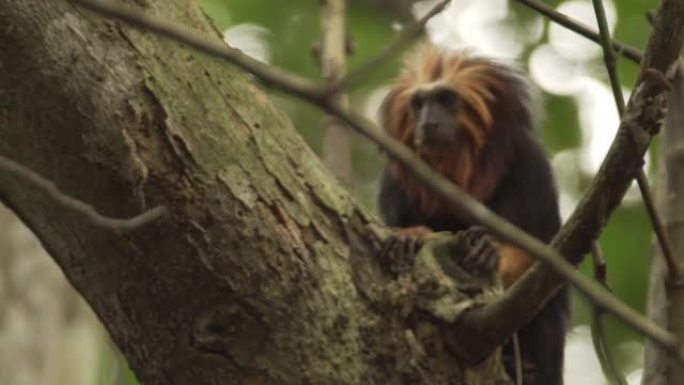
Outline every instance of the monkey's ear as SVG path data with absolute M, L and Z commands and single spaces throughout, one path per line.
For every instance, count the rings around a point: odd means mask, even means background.
M 399 91 L 398 87 L 394 86 L 388 92 L 382 102 L 380 107 L 378 111 L 378 117 L 381 124 L 384 129 L 387 130 L 387 127 L 391 124 L 390 120 L 392 107 L 395 104 Z

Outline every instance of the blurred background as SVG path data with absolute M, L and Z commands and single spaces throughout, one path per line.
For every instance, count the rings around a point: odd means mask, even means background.
M 427 25 L 426 37 L 437 44 L 453 48 L 464 47 L 514 65 L 528 73 L 542 92 L 544 116 L 539 125 L 540 134 L 551 154 L 561 193 L 561 207 L 564 217 L 571 212 L 599 166 L 618 127 L 618 118 L 599 46 L 550 22 L 513 0 L 453 0 L 450 6 Z M 77 295 L 31 233 L 8 210 L 0 209 L 0 255 L 0 383 L 7 385 L 104 385 L 137 384 L 124 360 L 110 342 L 93 314 Z M 312 49 L 320 39 L 320 2 L 312 0 L 197 0 L 229 44 L 258 59 L 321 82 L 321 71 Z M 614 214 L 600 240 L 608 266 L 608 283 L 616 296 L 643 313 L 651 251 L 651 229 L 637 189 L 632 188 L 620 209 Z M 347 31 L 354 48 L 346 63 L 352 71 L 394 40 L 403 29 L 430 9 L 435 1 L 385 0 L 349 0 Z M 576 384 L 605 384 L 590 334 L 591 308 L 581 297 L 574 296 L 573 323 L 566 350 L 566 376 Z M 375 147 L 352 135 L 349 148 L 336 149 L 350 152 L 349 174 L 343 181 L 361 202 L 374 212 L 378 178 L 384 160 Z M 657 6 L 656 0 L 606 0 L 605 5 L 614 37 L 640 49 L 644 47 L 650 27 L 645 14 Z M 348 91 L 350 107 L 375 120 L 377 109 L 401 61 L 401 53 L 381 63 Z M 609 347 L 630 384 L 638 384 L 643 363 L 642 338 L 607 316 L 605 326 Z M 325 117 L 318 110 L 284 94 L 272 93 L 273 100 L 288 114 L 312 148 L 323 157 Z M 591 0 L 548 1 L 543 2 L 596 28 Z M 628 97 L 638 69 L 637 65 L 621 58 L 618 64 L 624 91 Z M 588 276 L 593 274 L 589 259 L 580 267 Z M 654 162 L 647 162 L 649 176 Z

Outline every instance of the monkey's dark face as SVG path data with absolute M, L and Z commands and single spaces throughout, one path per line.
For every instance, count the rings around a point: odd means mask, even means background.
M 414 134 L 414 145 L 433 149 L 448 148 L 460 139 L 461 131 L 456 117 L 461 106 L 461 101 L 459 95 L 453 88 L 446 86 L 438 86 L 428 89 L 420 89 L 411 94 L 410 107 L 416 123 Z

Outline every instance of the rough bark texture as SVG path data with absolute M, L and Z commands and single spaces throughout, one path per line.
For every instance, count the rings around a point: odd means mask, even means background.
M 684 77 L 681 68 L 673 83 L 660 148 L 657 187 L 657 207 L 663 218 L 676 256 L 680 258 L 684 257 L 684 184 L 684 113 Z M 654 322 L 680 336 L 684 335 L 684 287 L 671 279 L 660 248 L 656 244 L 651 266 L 648 297 L 648 316 Z M 675 385 L 684 383 L 684 368 L 670 359 L 666 353 L 654 346 L 651 342 L 647 342 L 644 370 L 643 385 Z
M 144 384 L 491 384 L 508 383 L 495 356 L 475 368 L 462 366 L 441 346 L 438 323 L 413 308 L 425 296 L 436 299 L 421 303 L 434 314 L 444 305 L 444 320 L 450 320 L 470 302 L 448 306 L 439 301 L 460 290 L 426 259 L 422 275 L 385 271 L 373 260 L 379 248 L 378 233 L 372 230 L 374 221 L 333 181 L 287 120 L 249 78 L 235 69 L 163 39 L 108 21 L 61 0 L 4 0 L 0 9 L 0 153 L 24 164 L 55 181 L 67 193 L 96 206 L 101 213 L 117 217 L 135 214 L 162 203 L 171 211 L 164 219 L 129 234 L 116 234 L 93 226 L 82 216 L 59 208 L 43 193 L 0 173 L 0 199 L 13 209 L 36 234 L 76 288 L 96 312 Z M 127 1 L 155 15 L 184 24 L 218 38 L 203 15 L 190 0 Z

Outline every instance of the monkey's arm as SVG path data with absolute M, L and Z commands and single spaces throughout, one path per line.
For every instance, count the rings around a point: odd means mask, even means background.
M 380 188 L 380 192 L 378 198 L 378 207 L 382 218 L 385 224 L 393 228 L 393 234 L 386 240 L 379 257 L 381 260 L 386 258 L 399 259 L 403 259 L 412 258 L 421 246 L 423 240 L 428 234 L 432 233 L 432 229 L 428 228 L 418 221 L 417 213 L 413 209 L 409 200 L 395 179 L 390 174 L 386 167 L 382 175 Z

